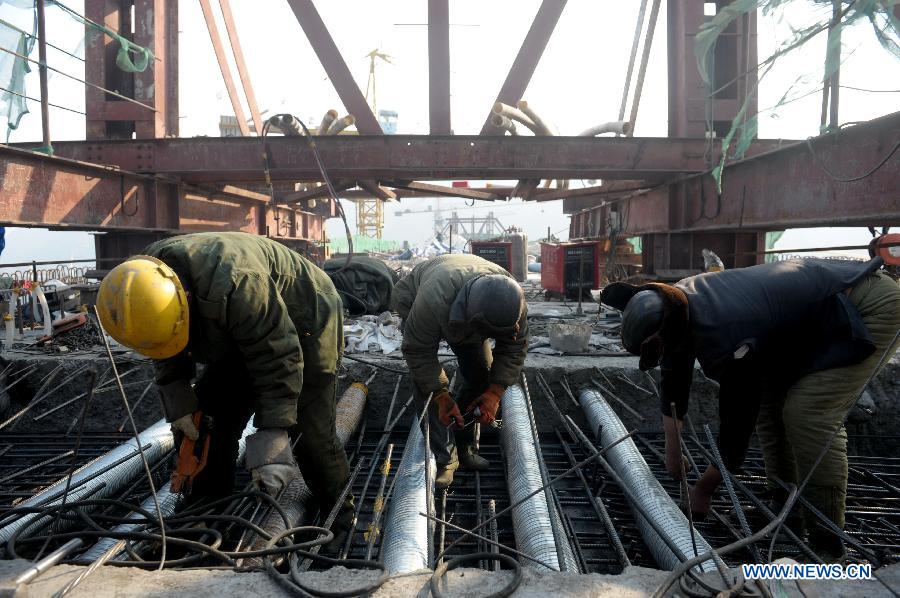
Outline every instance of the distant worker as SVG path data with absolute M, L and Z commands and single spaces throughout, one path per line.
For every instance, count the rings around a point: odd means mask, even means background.
M 897 347 L 897 333 L 900 328 L 900 286 L 880 270 L 881 258 L 867 262 L 812 259 L 797 259 L 693 276 L 674 285 L 651 283 L 639 286 L 616 282 L 603 289 L 602 302 L 623 312 L 622 343 L 628 351 L 639 356 L 642 371 L 661 365 L 661 408 L 666 439 L 666 470 L 680 480 L 683 458 L 677 437 L 687 410 L 695 357 L 707 377 L 719 382 L 719 445 L 725 467 L 732 473 L 741 466 L 755 425 L 762 448 L 769 487 L 778 511 L 788 496 L 778 481 L 799 485 L 815 467 L 804 494 L 811 504 L 843 529 L 847 482 L 847 435 L 841 424 L 879 363 L 886 363 Z M 843 556 L 842 542 L 805 511 L 803 517 L 813 550 L 834 561 Z M 689 493 L 693 512 L 707 514 L 712 495 L 723 479 L 717 468 L 709 466 Z M 818 467 L 814 466 L 829 436 L 839 430 Z M 670 412 L 673 401 L 677 414 Z
M 257 431 L 246 439 L 246 465 L 258 487 L 274 496 L 298 474 L 298 468 L 324 512 L 329 513 L 349 479 L 348 460 L 335 432 L 336 369 L 342 342 L 342 302 L 328 276 L 305 258 L 275 241 L 244 233 L 200 233 L 174 237 L 151 244 L 140 254 L 115 267 L 102 281 L 96 302 L 102 323 L 114 340 L 156 361 L 157 380 L 166 415 L 175 432 L 196 440 L 198 432 L 191 418 L 198 409 L 213 419 L 208 465 L 194 480 L 192 495 L 219 496 L 232 492 L 239 437 L 252 414 Z M 352 501 L 346 502 L 334 528 L 335 540 L 350 528 Z M 193 387 L 196 362 L 207 366 Z
M 421 408 L 430 394 L 429 418 L 431 447 L 438 467 L 435 484 L 438 489 L 449 486 L 458 467 L 484 471 L 491 464 L 476 452 L 474 420 L 488 426 L 495 421 L 502 397 L 507 387 L 517 383 L 527 352 L 527 308 L 522 289 L 505 269 L 479 257 L 467 254 L 443 255 L 420 264 L 394 287 L 392 307 L 403 319 L 403 351 Z M 450 395 L 448 378 L 439 360 L 438 352 L 441 340 L 446 340 L 457 359 L 461 388 L 455 399 Z M 474 419 L 467 424 L 463 415 L 473 414 Z M 495 339 L 493 352 L 489 339 Z

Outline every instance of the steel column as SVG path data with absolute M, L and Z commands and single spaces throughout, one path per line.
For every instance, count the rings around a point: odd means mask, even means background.
M 356 128 L 360 134 L 375 135 L 383 132 L 375 116 L 372 112 L 318 12 L 312 0 L 287 0 L 307 37 L 348 112 L 356 118 Z
M 50 132 L 49 115 L 47 69 L 46 40 L 45 15 L 45 0 L 37 0 L 36 6 L 37 10 L 39 58 L 39 69 L 40 87 L 42 138 L 44 147 L 49 151 L 52 151 Z
M 218 63 L 237 121 L 238 128 L 243 136 L 249 136 L 249 129 L 244 111 L 234 83 L 212 10 L 210 0 L 199 0 Z
M 134 122 L 145 109 L 114 98 L 94 87 L 85 86 L 86 126 L 86 139 L 130 138 L 135 131 Z M 109 37 L 89 25 L 85 25 L 85 78 L 89 83 L 109 89 L 117 90 L 121 95 L 134 96 L 134 78 L 116 67 L 117 44 Z M 127 0 L 86 0 L 84 10 L 87 18 L 114 31 L 131 31 L 130 10 L 131 3 Z
M 497 101 L 513 106 L 521 99 L 566 4 L 566 0 L 543 0 L 541 5 L 513 63 L 497 97 Z M 490 124 L 490 113 L 481 131 L 481 135 L 492 134 L 498 135 L 503 133 L 503 129 L 496 128 Z
M 255 129 L 257 134 L 261 134 L 262 128 L 262 123 L 258 106 L 244 58 L 229 0 L 219 0 L 226 29 L 232 49 L 236 65 L 249 108 Z
M 452 134 L 451 122 L 450 81 L 449 16 L 449 0 L 428 0 L 428 47 L 429 69 L 429 118 L 431 134 Z

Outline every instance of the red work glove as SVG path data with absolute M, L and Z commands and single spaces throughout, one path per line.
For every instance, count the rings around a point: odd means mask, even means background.
M 437 404 L 438 408 L 439 419 L 442 424 L 449 427 L 454 423 L 460 428 L 464 427 L 464 422 L 463 417 L 456 402 L 452 398 L 448 391 L 442 391 L 432 399 Z
M 501 398 L 506 389 L 502 386 L 497 384 L 491 384 L 487 390 L 475 401 L 469 405 L 466 413 L 472 412 L 477 407 L 480 411 L 479 422 L 484 425 L 489 425 L 495 421 Z

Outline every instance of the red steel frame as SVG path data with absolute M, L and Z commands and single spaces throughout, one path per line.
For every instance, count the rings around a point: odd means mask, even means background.
M 534 200 L 562 199 L 572 218 L 572 237 L 640 235 L 644 238 L 644 267 L 648 273 L 696 269 L 699 246 L 718 247 L 727 263 L 742 264 L 736 255 L 759 248 L 764 230 L 820 225 L 900 225 L 900 153 L 896 152 L 869 176 L 849 182 L 838 180 L 865 172 L 885 158 L 900 136 L 900 112 L 799 144 L 757 140 L 745 159 L 726 166 L 721 193 L 707 174 L 719 147 L 706 141 L 708 122 L 720 138 L 748 94 L 755 113 L 756 15 L 737 20 L 717 51 L 715 84 L 734 80 L 709 101 L 696 69 L 692 38 L 703 21 L 703 1 L 668 0 L 670 139 L 452 136 L 449 103 L 449 10 L 447 0 L 429 0 L 429 105 L 433 136 L 384 136 L 312 0 L 288 1 L 347 110 L 355 116 L 360 135 L 318 138 L 323 160 L 340 189 L 390 187 L 415 190 L 400 197 L 446 194 L 448 189 L 415 181 L 433 180 L 603 178 L 594 190 L 535 192 Z M 45 226 L 111 231 L 154 231 L 165 234 L 197 230 L 240 230 L 287 239 L 321 241 L 325 217 L 334 217 L 334 206 L 322 201 L 310 209 L 317 191 L 293 193 L 293 183 L 321 179 L 312 154 L 303 138 L 275 137 L 267 140 L 272 179 L 276 182 L 276 199 L 292 202 L 275 207 L 265 189 L 258 138 L 178 138 L 178 0 L 86 0 L 85 16 L 118 31 L 131 32 L 131 9 L 136 16 L 133 41 L 152 49 L 156 58 L 145 73 L 127 74 L 116 68 L 113 40 L 88 28 L 85 80 L 137 99 L 152 110 L 87 87 L 87 142 L 54 142 L 58 157 L 48 157 L 0 145 L 0 223 L 16 226 Z M 510 105 L 520 99 L 566 4 L 565 0 L 544 0 L 497 97 Z M 509 189 L 460 190 L 476 200 L 508 197 Z M 238 56 L 238 68 L 249 101 L 252 92 L 244 63 Z M 241 52 L 232 20 L 226 23 L 235 53 Z

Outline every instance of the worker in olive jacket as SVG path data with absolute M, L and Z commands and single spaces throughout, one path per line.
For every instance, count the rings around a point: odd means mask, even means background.
M 476 256 L 459 254 L 441 256 L 417 265 L 409 275 L 397 283 L 392 294 L 392 307 L 403 319 L 403 352 L 422 408 L 427 397 L 431 396 L 429 414 L 431 447 L 438 467 L 435 486 L 443 489 L 450 484 L 459 465 L 469 469 L 483 470 L 489 467 L 488 461 L 476 453 L 474 425 L 467 425 L 462 414 L 477 414 L 474 420 L 489 426 L 496 418 L 501 398 L 507 387 L 517 383 L 527 352 L 527 308 L 521 288 L 504 268 Z M 438 351 L 441 340 L 446 340 L 457 359 L 462 388 L 456 397 L 451 396 L 447 376 L 439 360 Z M 491 350 L 490 339 L 496 342 Z
M 259 488 L 275 495 L 300 472 L 324 511 L 329 512 L 348 481 L 348 460 L 335 432 L 335 403 L 336 369 L 342 342 L 342 302 L 328 276 L 305 258 L 275 241 L 244 233 L 200 233 L 174 237 L 151 244 L 145 251 L 114 268 L 104 279 L 98 293 L 98 309 L 103 325 L 116 341 L 156 360 L 157 378 L 166 413 L 176 432 L 195 439 L 198 433 L 191 416 L 198 410 L 213 418 L 209 462 L 194 482 L 192 494 L 221 495 L 231 491 L 239 437 L 252 414 L 257 431 L 246 440 L 246 464 Z M 346 505 L 334 531 L 337 537 L 352 516 L 352 505 Z M 206 366 L 199 380 L 192 386 L 197 362 Z
M 695 358 L 706 376 L 719 382 L 719 447 L 724 465 L 730 472 L 739 469 L 755 426 L 762 447 L 768 481 L 778 511 L 787 494 L 781 484 L 798 484 L 811 475 L 803 494 L 812 505 L 839 527 L 843 528 L 848 472 L 844 418 L 879 365 L 887 362 L 897 347 L 897 332 L 900 327 L 900 286 L 880 270 L 881 257 L 868 262 L 813 259 L 796 259 L 725 271 L 700 274 L 671 285 L 654 283 L 638 286 L 616 282 L 603 289 L 602 302 L 623 311 L 622 340 L 626 350 L 639 355 L 641 370 L 661 366 L 661 408 L 666 436 L 666 469 L 680 479 L 683 460 L 677 434 L 687 410 Z M 820 524 L 811 511 L 803 512 L 812 547 L 823 557 L 840 559 L 844 551 L 840 539 Z M 721 471 L 710 465 L 690 492 L 693 511 L 703 514 L 710 510 L 710 498 L 722 480 Z M 826 442 L 836 433 L 826 451 Z

